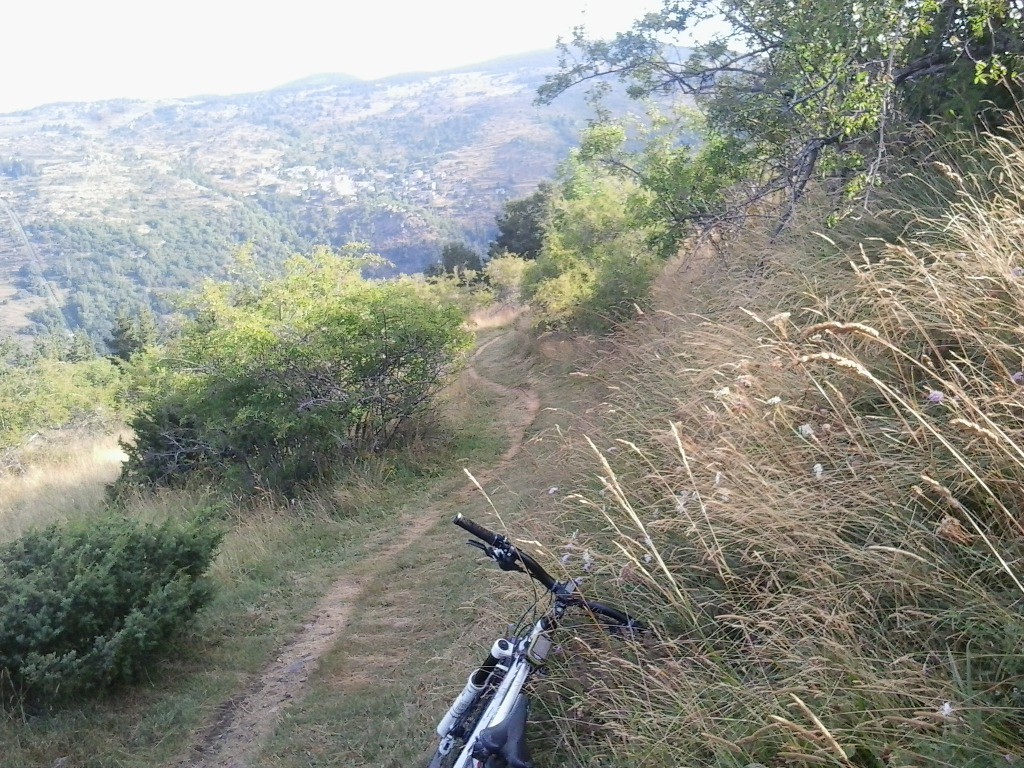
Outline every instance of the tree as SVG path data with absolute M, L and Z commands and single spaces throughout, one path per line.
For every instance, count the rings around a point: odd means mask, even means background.
M 482 268 L 482 260 L 479 254 L 467 245 L 457 241 L 449 241 L 442 248 L 438 261 L 426 270 L 426 275 L 437 277 L 445 274 L 454 275 L 462 275 L 468 271 L 479 272 Z
M 566 163 L 562 171 L 564 180 L 551 199 L 551 216 L 541 254 L 529 265 L 523 280 L 522 293 L 535 309 L 538 321 L 547 326 L 602 331 L 635 314 L 636 306 L 646 306 L 658 260 L 647 245 L 644 231 L 633 216 L 631 198 L 639 192 L 634 181 L 606 173 L 603 169 L 580 161 L 577 155 Z
M 498 255 L 508 253 L 515 254 L 527 259 L 537 259 L 543 245 L 545 223 L 548 219 L 550 202 L 554 187 L 546 181 L 538 186 L 537 190 L 527 197 L 506 202 L 496 218 L 498 233 L 497 238 L 489 245 L 488 254 L 491 259 Z
M 21 354 L 0 363 L 0 448 L 14 445 L 34 430 L 59 428 L 75 422 L 108 419 L 114 416 L 121 420 L 114 402 L 121 383 L 118 369 L 109 360 L 93 355 L 88 359 L 73 361 L 66 357 L 33 357 L 29 354 Z
M 742 202 L 748 204 L 782 193 L 787 201 L 782 216 L 784 222 L 813 177 L 836 178 L 851 195 L 878 179 L 891 148 L 907 144 L 913 119 L 930 117 L 939 105 L 949 113 L 974 120 L 973 107 L 984 98 L 1002 98 L 1020 79 L 1024 66 L 1021 26 L 1024 15 L 1023 0 L 911 0 L 866 0 L 854 4 L 824 0 L 665 0 L 660 11 L 648 14 L 611 40 L 591 40 L 581 27 L 561 48 L 560 70 L 541 87 L 538 100 L 547 103 L 572 86 L 610 76 L 621 79 L 632 97 L 673 94 L 696 101 L 705 116 L 709 137 L 734 151 L 754 184 Z M 679 47 L 699 24 L 713 20 L 723 23 L 724 30 L 690 49 Z M 958 98 L 952 84 L 966 85 L 969 93 Z M 683 150 L 679 169 L 692 162 Z
M 454 273 L 468 270 L 479 271 L 482 267 L 481 256 L 468 246 L 462 243 L 453 241 L 448 243 L 442 248 L 440 260 L 443 270 L 448 273 Z
M 112 357 L 125 361 L 130 360 L 132 356 L 155 344 L 157 340 L 158 331 L 156 318 L 153 312 L 147 308 L 142 308 L 133 316 L 126 312 L 120 312 L 117 316 L 109 338 L 107 342 Z

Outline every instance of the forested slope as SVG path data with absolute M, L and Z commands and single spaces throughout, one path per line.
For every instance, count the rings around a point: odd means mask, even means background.
M 0 216 L 0 269 L 6 301 L 6 331 L 83 329 L 99 344 L 119 313 L 145 307 L 167 314 L 176 294 L 208 277 L 225 277 L 235 250 L 249 242 L 259 263 L 278 266 L 287 255 L 319 245 L 336 246 L 362 240 L 395 264 L 392 272 L 417 272 L 435 260 L 444 240 L 464 240 L 483 250 L 492 232 L 494 216 L 504 201 L 527 194 L 552 172 L 574 142 L 589 112 L 578 97 L 553 110 L 534 107 L 535 89 L 555 64 L 551 52 L 511 58 L 455 72 L 411 75 L 370 82 L 338 77 L 310 78 L 272 91 L 229 97 L 204 96 L 165 102 L 114 101 L 91 104 L 58 104 L 0 117 L 0 195 L 10 215 Z

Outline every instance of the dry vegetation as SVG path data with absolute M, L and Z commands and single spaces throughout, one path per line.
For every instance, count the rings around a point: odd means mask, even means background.
M 38 434 L 21 449 L 7 451 L 0 459 L 0 542 L 15 539 L 30 526 L 41 526 L 91 513 L 103 507 L 107 485 L 115 480 L 126 457 L 120 446 L 116 435 L 95 436 L 87 433 L 68 430 Z
M 1024 636 L 1021 483 L 1024 478 L 1024 325 L 1024 216 L 1024 134 L 1010 136 L 985 140 L 986 160 L 969 172 L 940 163 L 901 183 L 929 204 L 864 214 L 859 222 L 831 231 L 802 227 L 774 243 L 750 231 L 729 244 L 711 268 L 670 270 L 659 289 L 660 309 L 620 337 L 597 371 L 609 387 L 600 428 L 575 453 L 577 477 L 598 476 L 565 502 L 565 525 L 595 531 L 586 545 L 605 554 L 599 566 L 661 625 L 640 663 L 595 650 L 574 674 L 589 686 L 586 705 L 561 713 L 581 764 L 594 755 L 642 765 L 692 765 L 989 766 L 1024 762 L 1020 642 Z M 882 241 L 870 234 L 896 231 L 903 235 Z

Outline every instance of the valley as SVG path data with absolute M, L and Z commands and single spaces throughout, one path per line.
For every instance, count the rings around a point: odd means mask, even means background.
M 494 217 L 504 202 L 529 194 L 539 181 L 550 177 L 576 141 L 589 113 L 581 97 L 545 109 L 532 104 L 537 87 L 554 67 L 553 51 L 510 58 L 452 72 L 407 75 L 369 82 L 333 75 L 317 76 L 262 93 L 146 102 L 122 100 L 83 104 L 54 104 L 0 117 L 0 239 L 0 332 L 26 334 L 82 329 L 99 344 L 118 314 L 147 306 L 160 313 L 170 312 L 178 296 L 204 279 L 228 276 L 239 248 L 250 244 L 256 265 L 272 271 L 289 255 L 316 246 L 364 242 L 392 263 L 388 273 L 417 272 L 433 262 L 445 241 L 461 240 L 483 252 L 493 231 Z

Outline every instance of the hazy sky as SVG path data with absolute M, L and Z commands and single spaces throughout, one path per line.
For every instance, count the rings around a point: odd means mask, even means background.
M 123 97 L 142 98 L 182 97 L 206 93 L 236 93 L 273 87 L 312 74 L 340 72 L 368 79 L 408 71 L 442 69 L 553 46 L 559 34 L 566 35 L 580 22 L 604 36 L 627 28 L 633 19 L 661 5 L 657 0 L 225 0 L 7 0 L 2 13 L 4 39 L 0 49 L 0 113 L 56 101 L 83 101 Z

